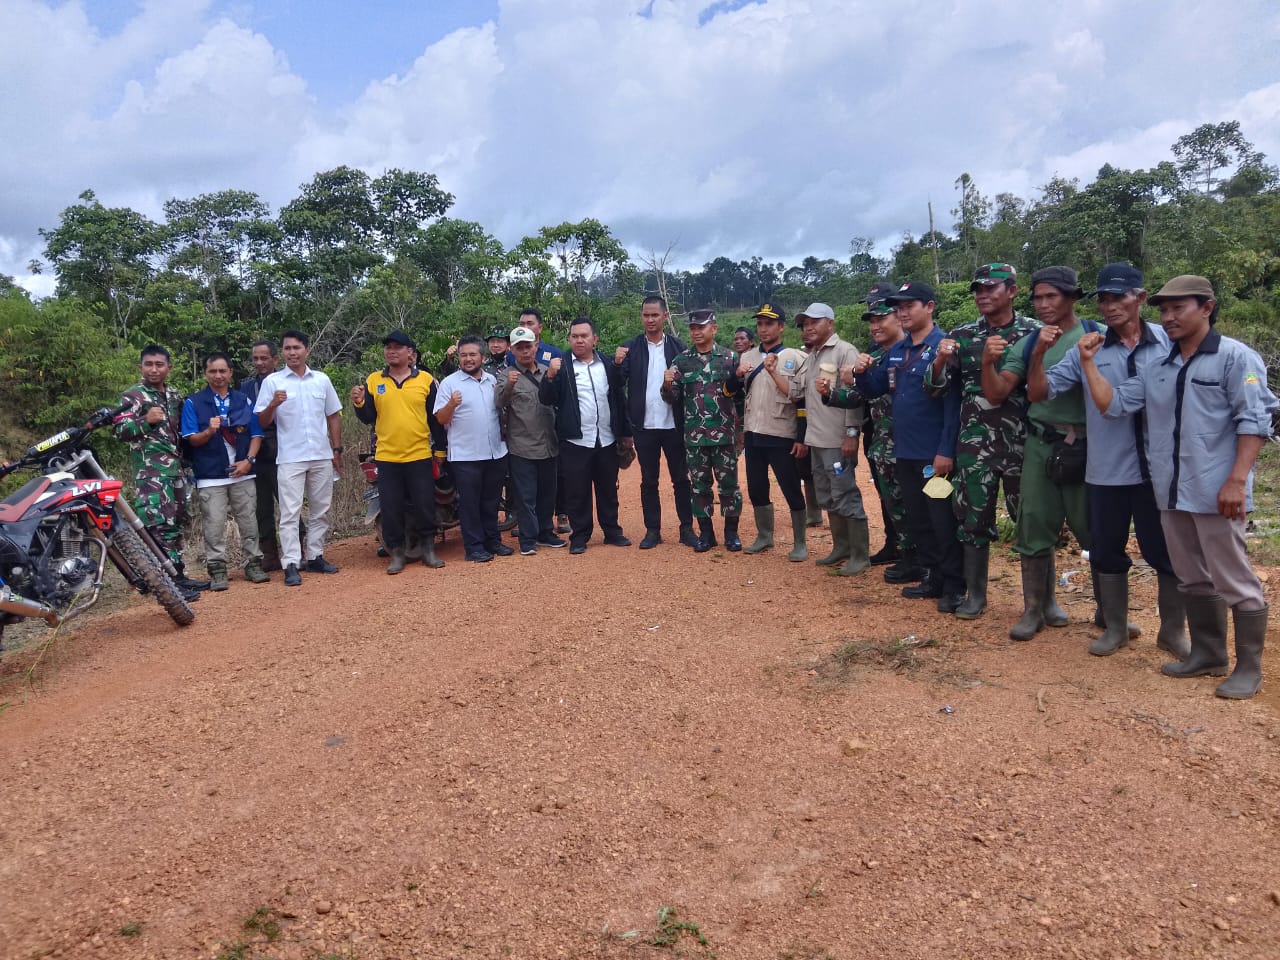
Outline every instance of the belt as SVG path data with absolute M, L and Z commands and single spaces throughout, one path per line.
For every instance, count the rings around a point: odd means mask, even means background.
M 1059 423 L 1045 424 L 1029 419 L 1027 423 L 1029 432 L 1048 443 L 1053 443 L 1059 440 L 1064 440 L 1069 444 L 1073 444 L 1077 439 L 1083 442 L 1086 438 L 1084 426 L 1080 424 Z

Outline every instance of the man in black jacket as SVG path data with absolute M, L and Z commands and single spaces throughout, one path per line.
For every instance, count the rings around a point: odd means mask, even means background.
M 631 546 L 618 521 L 618 444 L 634 446 L 618 367 L 595 350 L 598 339 L 592 320 L 581 316 L 570 325 L 570 357 L 552 359 L 538 390 L 541 402 L 556 407 L 556 428 L 560 441 L 561 474 L 564 490 L 564 502 L 571 522 L 570 554 L 583 554 L 593 531 L 592 490 L 595 495 L 595 508 L 607 545 Z
M 692 523 L 691 490 L 683 438 L 682 411 L 665 402 L 660 394 L 665 371 L 686 346 L 681 340 L 664 332 L 670 314 L 664 297 L 654 295 L 643 300 L 641 312 L 643 333 L 619 346 L 613 359 L 627 391 L 626 409 L 634 434 L 634 442 L 641 473 L 641 500 L 646 532 L 638 547 L 648 550 L 661 542 L 661 500 L 659 494 L 660 459 L 665 455 L 680 524 L 680 542 L 691 547 L 696 541 Z

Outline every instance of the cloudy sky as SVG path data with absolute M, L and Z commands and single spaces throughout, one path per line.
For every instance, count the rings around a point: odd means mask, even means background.
M 608 224 L 634 257 L 675 242 L 678 265 L 695 266 L 718 254 L 797 262 L 808 254 L 844 256 L 854 235 L 875 238 L 883 255 L 902 232 L 923 233 L 930 199 L 944 229 L 957 198 L 953 181 L 967 171 L 988 197 L 1007 190 L 1029 198 L 1053 174 L 1091 179 L 1102 163 L 1144 168 L 1169 157 L 1169 144 L 1201 123 L 1235 119 L 1273 162 L 1280 161 L 1280 6 L 1269 0 L 653 0 L 0 0 L 0 130 L 0 270 L 45 293 L 51 280 L 27 276 L 26 263 L 43 249 L 39 234 L 87 187 L 108 205 L 127 205 L 158 218 L 163 200 L 230 188 L 254 190 L 276 209 L 316 172 L 347 163 L 376 174 L 391 167 L 434 172 L 458 200 L 453 215 L 480 221 L 509 246 L 541 226 L 591 216 Z

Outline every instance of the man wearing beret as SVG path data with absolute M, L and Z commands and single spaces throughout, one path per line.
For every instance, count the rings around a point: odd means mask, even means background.
M 1174 343 L 1163 362 L 1146 366 L 1114 388 L 1095 363 L 1105 338 L 1096 334 L 1080 341 L 1079 355 L 1093 401 L 1111 419 L 1144 411 L 1147 427 L 1147 448 L 1153 485 L 1169 550 L 1185 601 L 1191 649 L 1186 659 L 1163 664 L 1162 671 L 1172 677 L 1221 676 L 1227 671 L 1227 609 L 1233 613 L 1237 662 L 1229 678 L 1215 689 L 1219 697 L 1248 700 L 1260 690 L 1268 609 L 1262 587 L 1249 562 L 1245 546 L 1245 522 L 1250 509 L 1254 462 L 1271 432 L 1272 417 L 1280 404 L 1267 385 L 1266 367 L 1253 349 L 1216 331 L 1217 303 L 1211 283 L 1201 276 L 1175 276 L 1149 300 L 1159 308 L 1163 329 Z

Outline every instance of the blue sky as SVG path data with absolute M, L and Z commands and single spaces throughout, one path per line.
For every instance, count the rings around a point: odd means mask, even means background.
M 928 201 L 948 229 L 957 176 L 966 171 L 988 197 L 1007 190 L 1029 199 L 1055 174 L 1089 181 L 1104 162 L 1134 169 L 1168 159 L 1171 142 L 1201 123 L 1237 119 L 1260 150 L 1280 162 L 1280 5 L 1271 0 L 1237 0 L 1221 6 L 1194 0 L 559 0 L 498 0 L 347 3 L 330 0 L 0 0 L 0 123 L 8 135 L 0 157 L 0 269 L 40 293 L 51 289 L 50 277 L 28 277 L 25 265 L 43 249 L 38 232 L 89 187 L 104 201 L 159 217 L 164 200 L 230 188 L 256 191 L 275 210 L 317 172 L 347 163 L 377 174 L 391 167 L 433 172 L 458 199 L 452 215 L 477 220 L 509 246 L 545 225 L 591 216 L 606 222 L 635 258 L 674 244 L 673 263 L 694 267 L 717 255 L 796 263 L 806 255 L 845 256 L 851 237 L 871 237 L 883 255 L 904 232 L 923 233 Z

